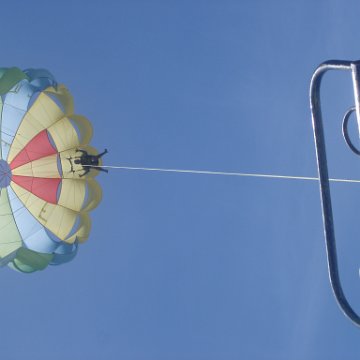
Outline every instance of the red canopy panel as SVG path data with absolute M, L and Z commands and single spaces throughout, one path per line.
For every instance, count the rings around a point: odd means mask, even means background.
M 18 153 L 9 166 L 12 170 L 18 167 L 38 159 L 57 153 L 57 149 L 51 144 L 47 130 L 45 129 L 38 134 Z
M 57 197 L 59 186 L 61 182 L 61 179 L 53 178 L 40 178 L 24 176 L 14 175 L 12 177 L 12 181 L 23 188 L 27 190 L 38 197 L 49 203 L 57 204 L 58 200 Z

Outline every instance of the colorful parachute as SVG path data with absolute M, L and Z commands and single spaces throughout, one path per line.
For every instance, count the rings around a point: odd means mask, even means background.
M 88 212 L 98 205 L 101 198 L 101 188 L 93 178 L 99 172 L 93 169 L 82 178 L 83 166 L 71 160 L 79 156 L 76 150 L 81 149 L 93 154 L 98 154 L 97 150 L 88 145 L 92 136 L 92 128 L 90 123 L 85 117 L 74 114 L 72 97 L 66 87 L 57 83 L 52 75 L 45 69 L 30 69 L 22 71 L 17 68 L 0 68 L 0 185 L 0 266 L 7 265 L 16 270 L 23 272 L 31 272 L 44 269 L 48 265 L 58 265 L 72 260 L 77 253 L 78 245 L 88 238 L 91 224 Z

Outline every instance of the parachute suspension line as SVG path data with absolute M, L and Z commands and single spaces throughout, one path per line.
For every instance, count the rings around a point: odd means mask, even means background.
M 1 130 L 1 134 L 2 133 L 13 138 L 16 136 L 12 134 L 10 134 L 10 133 L 3 130 Z
M 146 171 L 161 172 L 183 173 L 196 174 L 214 175 L 227 176 L 250 177 L 267 178 L 282 179 L 301 180 L 320 181 L 318 177 L 289 176 L 285 175 L 267 174 L 251 173 L 229 172 L 216 171 L 198 170 L 177 169 L 159 168 L 134 167 L 122 166 L 103 166 L 83 165 L 84 167 L 88 166 L 94 168 L 98 167 L 104 168 L 124 170 Z M 360 183 L 360 180 L 334 178 L 330 178 L 329 181 L 334 182 Z

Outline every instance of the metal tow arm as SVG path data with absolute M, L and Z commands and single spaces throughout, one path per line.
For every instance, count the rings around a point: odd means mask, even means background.
M 343 122 L 343 131 L 344 137 L 347 143 L 352 150 L 359 155 L 360 151 L 352 144 L 348 135 L 347 128 L 348 120 L 352 112 L 356 112 L 356 116 L 358 124 L 360 137 L 360 61 L 351 61 L 331 60 L 323 63 L 316 69 L 312 77 L 310 87 L 310 103 L 315 143 L 320 186 L 320 191 L 326 246 L 329 276 L 332 288 L 337 301 L 340 307 L 345 314 L 355 325 L 360 326 L 360 317 L 353 309 L 347 300 L 342 288 L 339 274 L 334 227 L 328 171 L 324 133 L 320 101 L 320 88 L 322 77 L 327 70 L 347 70 L 351 71 L 354 91 L 355 103 L 355 107 L 348 110 L 345 115 Z

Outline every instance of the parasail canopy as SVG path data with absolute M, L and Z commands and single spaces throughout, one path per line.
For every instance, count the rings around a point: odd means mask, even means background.
M 99 152 L 89 145 L 92 135 L 92 126 L 84 116 L 74 114 L 73 98 L 65 86 L 57 83 L 52 74 L 44 69 L 28 69 L 23 71 L 15 68 L 0 68 L 0 216 L 0 266 L 7 265 L 16 270 L 23 272 L 31 272 L 44 269 L 49 265 L 58 265 L 72 260 L 77 253 L 79 244 L 87 240 L 91 226 L 89 211 L 95 208 L 101 200 L 102 194 L 100 186 L 93 178 L 99 173 L 95 168 L 86 173 L 79 159 L 82 151 L 96 156 Z

